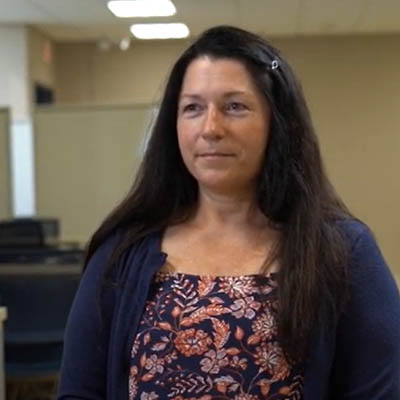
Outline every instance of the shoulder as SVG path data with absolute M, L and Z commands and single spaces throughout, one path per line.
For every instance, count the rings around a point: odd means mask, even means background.
M 396 287 L 392 274 L 379 247 L 375 236 L 369 227 L 364 223 L 358 220 L 352 219 L 343 220 L 338 223 L 348 246 L 349 255 L 348 256 L 348 270 L 350 281 L 353 285 L 359 283 L 363 283 L 367 288 L 371 285 L 382 289 L 386 287 L 390 288 L 395 291 Z
M 376 328 L 381 326 L 379 335 L 389 328 L 391 337 L 396 341 L 400 339 L 400 300 L 398 287 L 372 232 L 365 224 L 357 221 L 348 221 L 343 223 L 343 230 L 348 238 L 350 246 L 348 261 L 348 270 L 349 296 L 345 314 L 342 320 L 346 325 L 351 326 L 353 331 L 355 330 L 354 323 L 360 330 L 360 335 L 366 337 L 370 336 L 375 338 L 379 336 Z M 397 352 L 400 347 L 396 346 Z
M 123 269 L 126 265 L 126 260 L 134 256 L 136 256 L 150 252 L 159 252 L 161 233 L 158 231 L 147 234 L 138 239 L 134 240 L 129 238 L 129 233 L 124 230 L 118 230 L 107 237 L 98 247 L 93 253 L 88 261 L 84 272 L 88 274 L 104 273 L 107 266 L 111 261 L 118 265 L 118 270 Z M 120 256 L 117 260 L 112 260 L 116 249 L 121 246 L 122 251 Z M 118 274 L 122 272 L 119 270 Z
M 348 218 L 346 219 L 338 220 L 337 225 L 340 231 L 341 231 L 349 245 L 352 247 L 355 245 L 358 240 L 364 237 L 374 237 L 369 227 L 363 222 L 359 220 L 352 218 Z
M 349 296 L 347 304 L 338 324 L 336 335 L 335 358 L 333 377 L 336 398 L 342 398 L 351 393 L 359 393 L 358 398 L 376 399 L 381 398 L 390 399 L 399 398 L 394 394 L 399 392 L 400 388 L 398 378 L 400 370 L 400 300 L 397 286 L 371 231 L 366 225 L 360 222 L 351 221 L 342 222 L 343 231 L 349 240 L 350 248 L 348 272 L 349 290 Z
M 84 267 L 83 274 L 83 279 L 88 279 L 95 278 L 99 277 L 104 274 L 108 264 L 116 247 L 121 240 L 121 232 L 110 234 L 101 244 L 100 244 L 90 257 L 87 263 Z
M 387 265 L 381 252 L 374 234 L 370 228 L 364 222 L 354 219 L 349 219 L 338 222 L 339 227 L 346 242 L 349 253 L 349 267 L 352 269 L 364 265 L 364 270 L 369 267 L 376 268 L 382 268 L 387 269 Z

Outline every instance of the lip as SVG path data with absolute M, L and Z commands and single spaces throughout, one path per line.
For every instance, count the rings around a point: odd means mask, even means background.
M 231 157 L 234 155 L 231 153 L 213 152 L 208 152 L 206 153 L 202 153 L 198 155 L 199 157 L 206 158 L 218 158 L 227 157 Z

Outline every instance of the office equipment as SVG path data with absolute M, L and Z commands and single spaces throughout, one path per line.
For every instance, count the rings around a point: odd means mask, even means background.
M 83 259 L 83 250 L 75 245 L 59 243 L 59 223 L 57 219 L 53 218 L 19 218 L 15 219 L 0 221 L 0 264 L 4 263 L 25 264 L 75 264 L 82 263 Z
M 59 223 L 57 219 L 53 218 L 17 218 L 13 219 L 0 221 L 0 247 L 32 247 L 30 246 L 41 247 L 51 245 L 57 242 L 59 238 Z

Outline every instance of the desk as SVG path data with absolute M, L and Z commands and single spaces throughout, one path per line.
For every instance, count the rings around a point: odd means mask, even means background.
M 82 270 L 82 266 L 78 264 L 61 264 L 63 265 L 55 264 L 21 264 L 5 263 L 0 265 L 0 274 L 11 275 L 24 275 L 28 274 L 37 275 L 54 275 L 72 273 L 80 274 Z

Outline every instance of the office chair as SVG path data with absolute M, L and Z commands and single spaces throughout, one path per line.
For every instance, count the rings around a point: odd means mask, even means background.
M 5 372 L 7 381 L 39 380 L 46 377 L 57 376 L 60 368 L 62 353 L 64 332 L 68 314 L 80 279 L 80 268 L 73 266 L 17 266 L 0 269 L 0 304 L 7 307 L 8 317 L 4 327 L 5 361 Z

